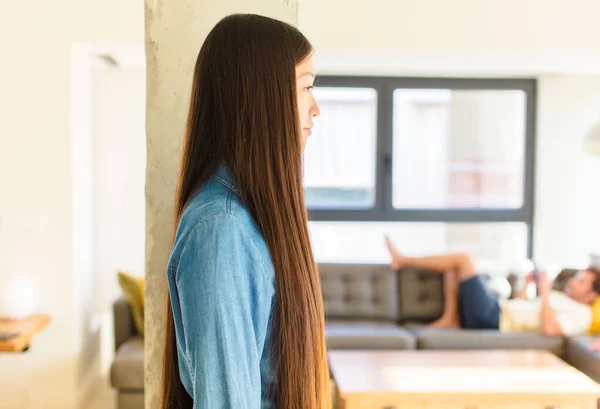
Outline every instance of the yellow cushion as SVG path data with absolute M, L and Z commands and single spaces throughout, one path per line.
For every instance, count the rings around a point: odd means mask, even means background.
M 142 336 L 144 333 L 144 277 L 137 277 L 127 273 L 119 271 L 118 274 L 118 278 L 119 284 L 126 298 L 132 309 L 134 321 L 137 330 Z
M 595 334 L 599 334 L 600 332 L 600 297 L 599 297 L 593 302 L 592 307 L 592 324 L 590 328 L 589 332 Z

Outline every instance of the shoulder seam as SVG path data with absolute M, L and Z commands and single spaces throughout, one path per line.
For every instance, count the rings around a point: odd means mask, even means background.
M 198 221 L 194 227 L 189 234 L 180 253 L 179 259 L 176 267 L 168 270 L 176 273 L 179 269 L 179 264 L 181 260 L 181 255 L 186 249 L 190 241 L 196 233 L 199 228 L 207 221 L 211 219 L 214 219 L 220 216 L 227 216 L 232 218 L 239 223 L 239 219 L 238 219 L 231 213 L 224 212 L 222 213 L 218 213 L 207 216 Z M 264 278 L 268 280 L 268 277 L 265 270 L 267 265 L 265 260 L 260 251 L 254 243 L 250 238 L 248 234 L 244 229 L 240 229 L 252 247 L 252 249 L 258 256 L 261 263 L 261 273 Z

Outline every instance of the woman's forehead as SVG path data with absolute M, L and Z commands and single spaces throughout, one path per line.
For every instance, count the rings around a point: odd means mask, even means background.
M 296 64 L 296 69 L 297 77 L 299 78 L 307 75 L 310 76 L 315 76 L 313 64 L 312 60 L 312 56 L 310 56 L 297 65 Z

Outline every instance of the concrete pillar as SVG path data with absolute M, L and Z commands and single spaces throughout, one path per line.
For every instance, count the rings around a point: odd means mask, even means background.
M 145 357 L 145 409 L 157 409 L 159 405 L 162 365 L 166 279 L 165 269 L 169 254 L 172 225 L 173 193 L 192 81 L 193 69 L 199 49 L 207 34 L 221 18 L 234 13 L 254 13 L 276 18 L 297 26 L 297 0 L 181 0 L 177 1 L 155 0 L 145 0 L 145 31 L 147 70 L 147 123 L 146 226 Z

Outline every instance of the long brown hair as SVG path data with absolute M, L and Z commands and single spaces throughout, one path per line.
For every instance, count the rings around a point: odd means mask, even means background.
M 224 18 L 211 30 L 201 48 L 196 62 L 190 104 L 175 198 L 174 222 L 176 227 L 187 204 L 212 172 L 223 162 L 230 168 L 241 190 L 243 199 L 265 239 L 275 269 L 276 295 L 274 316 L 275 334 L 274 351 L 277 357 L 275 378 L 277 385 L 275 400 L 281 409 L 322 409 L 330 407 L 329 376 L 324 335 L 324 315 L 320 280 L 310 244 L 302 178 L 302 140 L 300 120 L 297 111 L 295 66 L 312 54 L 312 46 L 296 28 L 280 21 L 261 16 L 236 14 Z M 192 409 L 192 402 L 180 380 L 172 308 L 168 301 L 162 396 L 162 409 Z
M 600 267 L 598 267 L 594 265 L 590 265 L 587 269 L 589 271 L 595 276 L 594 280 L 592 283 L 592 290 L 598 294 L 600 294 Z

